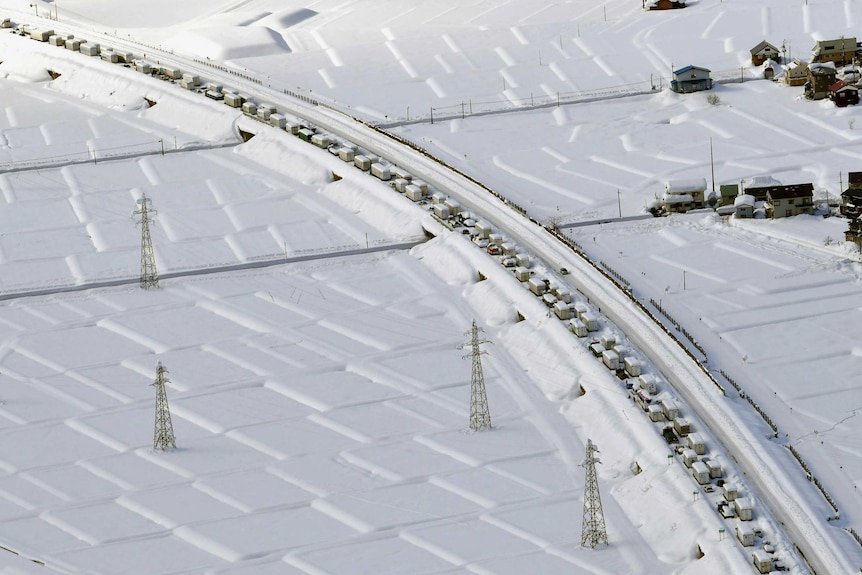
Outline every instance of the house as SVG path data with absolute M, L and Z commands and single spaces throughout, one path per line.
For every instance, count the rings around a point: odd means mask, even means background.
M 840 213 L 846 217 L 856 220 L 862 213 L 862 172 L 850 172 L 848 175 L 849 184 L 847 189 L 841 195 Z
M 789 86 L 802 86 L 808 81 L 808 63 L 795 59 L 791 63 L 784 68 L 784 75 L 785 83 Z
M 805 98 L 812 100 L 820 100 L 828 97 L 830 93 L 829 87 L 836 83 L 836 69 L 834 64 L 830 62 L 823 64 L 819 64 L 813 63 L 808 66 L 808 76 L 805 85 Z
M 817 42 L 812 50 L 812 62 L 821 63 L 831 62 L 837 65 L 843 65 L 852 63 L 856 54 L 857 46 L 856 37 L 842 38 L 831 40 L 823 40 Z
M 710 77 L 710 70 L 705 68 L 689 65 L 673 72 L 673 78 L 671 82 L 671 90 L 678 93 L 687 93 L 711 89 L 713 85 L 713 81 Z
M 739 184 L 725 184 L 720 186 L 720 193 L 719 206 L 726 206 L 733 205 L 736 197 L 739 195 Z
M 768 60 L 780 61 L 780 53 L 778 49 L 767 41 L 763 40 L 750 50 L 752 65 L 759 66 Z
M 649 5 L 648 10 L 663 10 L 685 8 L 686 6 L 685 1 L 681 0 L 655 0 Z
M 772 187 L 767 190 L 767 214 L 774 218 L 788 217 L 803 214 L 809 214 L 813 213 L 813 184 L 807 183 L 798 185 L 778 186 Z
M 665 183 L 665 193 L 662 195 L 661 202 L 663 208 L 666 213 L 682 213 L 692 209 L 699 209 L 704 207 L 704 196 L 706 188 L 706 181 L 702 178 L 694 178 L 696 179 L 674 180 L 670 180 Z
M 756 202 L 754 196 L 749 194 L 741 194 L 734 199 L 734 216 L 737 218 L 754 218 L 755 204 Z
M 862 218 L 853 219 L 849 224 L 848 229 L 845 233 L 845 241 L 856 243 L 862 249 Z
M 852 85 L 847 84 L 844 80 L 839 80 L 829 87 L 829 98 L 839 107 L 845 107 L 849 105 L 855 105 L 859 103 L 859 89 Z

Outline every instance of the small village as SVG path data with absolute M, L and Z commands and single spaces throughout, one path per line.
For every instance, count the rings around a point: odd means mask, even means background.
M 711 207 L 721 216 L 738 218 L 773 219 L 815 213 L 827 217 L 838 213 L 850 221 L 844 240 L 862 246 L 862 172 L 849 172 L 846 187 L 835 200 L 826 191 L 826 198 L 815 205 L 813 183 L 784 184 L 769 176 L 760 176 L 736 183 L 719 185 L 719 190 L 708 193 L 706 180 L 702 178 L 666 180 L 664 191 L 649 210 L 655 217 Z M 818 41 L 814 44 L 810 63 L 788 56 L 785 44 L 780 49 L 764 39 L 750 50 L 752 66 L 761 67 L 764 78 L 792 86 L 803 86 L 805 98 L 812 101 L 830 99 L 838 108 L 858 104 L 861 75 L 858 66 L 862 47 L 855 37 Z M 713 82 L 709 69 L 691 65 L 674 70 L 670 86 L 672 91 L 685 94 L 713 89 Z M 656 1 L 648 9 L 655 10 L 685 7 L 669 6 Z

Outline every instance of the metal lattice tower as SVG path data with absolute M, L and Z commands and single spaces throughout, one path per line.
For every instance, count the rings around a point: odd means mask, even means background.
M 584 505 L 583 511 L 582 542 L 582 547 L 595 548 L 603 544 L 608 546 L 608 539 L 602 507 L 595 464 L 602 462 L 594 455 L 599 451 L 589 438 L 586 447 L 586 460 L 580 465 L 586 469 L 585 478 Z
M 470 429 L 478 431 L 492 428 L 481 362 L 481 355 L 488 353 L 480 350 L 480 345 L 484 343 L 491 343 L 487 340 L 479 339 L 478 335 L 481 330 L 474 320 L 470 331 L 464 333 L 470 337 L 470 341 L 460 346 L 459 350 L 469 346 L 473 351 L 463 358 L 472 357 L 471 395 L 470 414 Z
M 153 385 L 156 389 L 155 427 L 153 449 L 159 451 L 168 449 L 169 447 L 176 448 L 175 438 L 173 430 L 169 406 L 166 394 L 165 385 L 168 381 L 165 376 L 166 370 L 159 361 L 157 368 L 157 375 Z
M 156 211 L 149 208 L 150 199 L 143 195 L 137 202 L 140 208 L 133 212 L 132 217 L 140 216 L 140 220 L 136 224 L 140 224 L 142 232 L 141 243 L 141 261 L 140 284 L 142 289 L 159 288 L 157 268 L 156 268 L 150 229 L 150 225 L 152 218 Z

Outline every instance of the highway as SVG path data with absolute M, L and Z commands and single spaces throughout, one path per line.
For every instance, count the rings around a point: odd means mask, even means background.
M 763 439 L 747 428 L 733 412 L 734 406 L 721 395 L 700 367 L 664 331 L 609 280 L 583 259 L 537 224 L 509 207 L 478 183 L 447 167 L 437 160 L 412 148 L 381 132 L 335 110 L 288 98 L 279 90 L 260 85 L 174 55 L 160 54 L 156 57 L 164 64 L 168 63 L 251 95 L 254 99 L 273 103 L 282 111 L 304 118 L 325 130 L 365 148 L 420 177 L 438 190 L 451 196 L 543 260 L 550 269 L 568 268 L 572 273 L 565 280 L 588 296 L 617 327 L 640 349 L 709 428 L 710 432 L 734 458 L 747 480 L 781 523 L 789 537 L 799 548 L 815 573 L 824 574 L 852 573 L 858 570 L 832 539 L 825 536 L 821 519 L 793 492 L 785 489 L 785 485 L 792 484 L 783 473 L 802 474 L 800 467 L 781 472 L 782 466 L 763 446 Z M 105 45 L 150 55 L 152 48 L 144 49 L 133 43 L 105 35 L 99 40 Z M 53 26 L 75 32 L 80 31 L 52 22 Z M 93 37 L 93 30 L 81 32 Z

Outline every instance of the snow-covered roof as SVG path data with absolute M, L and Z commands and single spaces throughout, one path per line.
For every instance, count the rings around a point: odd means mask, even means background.
M 689 179 L 678 179 L 666 181 L 665 186 L 667 193 L 674 194 L 692 192 L 701 192 L 705 191 L 707 187 L 706 180 L 703 178 L 693 178 Z
M 734 206 L 740 206 L 749 205 L 753 207 L 756 201 L 754 196 L 749 194 L 743 194 L 736 197 L 734 201 Z
M 763 176 L 754 176 L 743 181 L 744 188 L 757 187 L 778 186 L 783 184 L 780 181 L 769 175 Z
M 762 40 L 762 41 L 752 48 L 749 52 L 753 55 L 757 54 L 767 49 L 767 48 L 771 51 L 778 52 L 778 48 L 773 45 L 766 40 Z
M 687 203 L 694 202 L 693 198 L 691 194 L 675 193 L 667 193 L 663 195 L 662 200 L 665 204 Z

